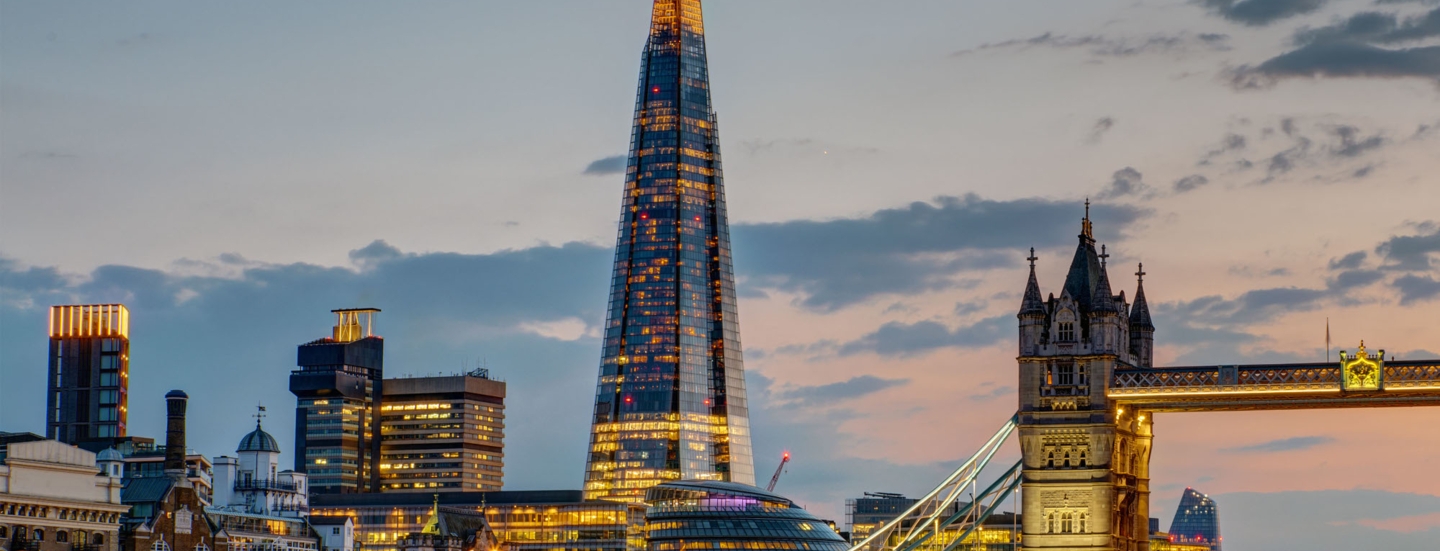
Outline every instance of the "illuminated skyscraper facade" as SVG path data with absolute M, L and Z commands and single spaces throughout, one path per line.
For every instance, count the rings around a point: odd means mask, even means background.
M 754 484 L 748 419 L 716 118 L 710 103 L 702 11 L 699 0 L 655 0 L 650 34 L 643 53 L 595 407 L 585 486 L 585 498 L 642 502 L 646 488 L 671 480 L 717 480 Z
M 1182 496 L 1169 531 L 1172 541 L 1179 543 L 1186 543 L 1208 545 L 1211 551 L 1222 551 L 1222 542 L 1217 507 L 1214 501 L 1206 495 L 1188 487 Z
M 126 435 L 129 353 L 129 311 L 122 304 L 98 304 L 94 305 L 67 305 L 51 307 L 49 319 L 49 379 L 47 399 L 47 437 L 72 445 L 80 445 L 96 441 L 103 450 L 104 443 Z
M 294 470 L 308 474 L 311 494 L 371 492 L 381 491 L 379 460 L 381 453 L 380 417 L 383 398 L 383 339 L 373 334 L 373 317 L 379 309 L 334 309 L 337 319 L 332 336 L 300 345 L 297 352 L 298 369 L 292 372 L 289 382 L 290 391 L 297 397 Z

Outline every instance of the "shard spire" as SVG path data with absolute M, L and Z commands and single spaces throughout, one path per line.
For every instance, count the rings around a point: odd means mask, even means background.
M 698 0 L 655 0 L 650 35 L 644 50 L 621 211 L 584 488 L 585 498 L 641 502 L 648 487 L 671 480 L 717 480 L 754 484 L 745 385 L 716 118 L 711 108 L 702 13 Z

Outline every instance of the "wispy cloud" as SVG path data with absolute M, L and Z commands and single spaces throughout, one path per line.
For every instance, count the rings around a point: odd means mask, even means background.
M 588 165 L 582 172 L 582 174 L 589 175 L 607 175 L 625 173 L 628 157 L 625 155 L 614 155 L 595 160 Z
M 1271 453 L 1306 450 L 1334 442 L 1335 438 L 1326 436 L 1301 436 L 1274 440 L 1256 444 L 1222 449 L 1223 452 L 1244 454 L 1259 453 Z

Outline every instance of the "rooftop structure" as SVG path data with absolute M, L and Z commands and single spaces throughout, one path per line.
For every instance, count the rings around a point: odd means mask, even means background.
M 126 436 L 128 411 L 129 339 L 129 311 L 123 304 L 52 305 L 49 315 L 49 366 L 46 425 L 47 437 L 75 445 L 87 445 L 95 451 L 108 447 L 113 439 Z
M 646 492 L 646 500 L 650 505 L 645 515 L 649 551 L 682 551 L 690 549 L 780 549 L 822 551 L 845 551 L 850 545 L 827 524 L 784 497 L 744 484 L 716 481 L 675 481 L 652 487 Z

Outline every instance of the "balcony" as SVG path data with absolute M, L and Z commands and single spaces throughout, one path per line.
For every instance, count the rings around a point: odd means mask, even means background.
M 247 491 L 254 490 L 298 492 L 297 485 L 293 483 L 275 481 L 271 480 L 240 480 L 235 483 L 234 488 L 235 491 Z

